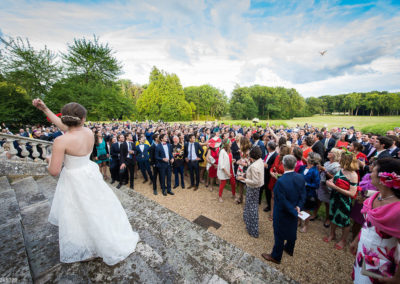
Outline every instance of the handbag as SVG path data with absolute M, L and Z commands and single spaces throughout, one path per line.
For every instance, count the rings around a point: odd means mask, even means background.
M 102 154 L 98 156 L 98 160 L 107 160 L 107 154 Z

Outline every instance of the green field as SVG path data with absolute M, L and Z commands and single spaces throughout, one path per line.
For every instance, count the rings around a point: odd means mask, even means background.
M 352 126 L 356 129 L 365 132 L 373 132 L 379 134 L 384 134 L 386 131 L 395 127 L 400 127 L 400 116 L 343 116 L 329 115 L 325 116 L 317 115 L 310 117 L 304 117 L 294 118 L 290 120 L 260 120 L 257 125 L 265 126 L 267 122 L 271 125 L 283 125 L 293 127 L 298 124 L 302 126 L 306 123 L 310 124 L 316 127 L 326 127 L 329 129 L 333 127 L 348 127 Z M 244 125 L 249 126 L 253 122 L 246 120 L 231 120 L 221 119 L 220 121 L 226 124 Z

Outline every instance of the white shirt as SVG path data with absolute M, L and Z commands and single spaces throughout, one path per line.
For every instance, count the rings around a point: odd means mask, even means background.
M 265 163 L 267 163 L 271 157 L 276 151 L 272 151 L 274 152 L 268 153 L 267 160 L 266 158 Z
M 169 152 L 168 145 L 166 144 L 162 144 L 165 154 L 166 158 L 169 160 L 170 159 L 169 156 Z
M 189 161 L 190 160 L 196 160 L 197 156 L 195 152 L 195 150 L 194 143 L 190 143 L 189 141 L 188 154 Z
M 142 153 L 144 152 L 144 144 L 140 144 L 139 147 Z

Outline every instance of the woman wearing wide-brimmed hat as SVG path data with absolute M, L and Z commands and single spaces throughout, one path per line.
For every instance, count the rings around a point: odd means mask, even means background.
M 212 184 L 211 185 L 210 191 L 213 191 L 214 187 L 215 181 L 217 177 L 218 162 L 219 156 L 219 148 L 221 144 L 221 140 L 217 135 L 209 140 L 208 144 L 210 151 L 208 151 L 207 158 L 206 158 L 209 165 L 207 166 L 208 168 L 208 173 L 209 177 L 208 182 Z M 208 187 L 209 184 L 205 185 Z

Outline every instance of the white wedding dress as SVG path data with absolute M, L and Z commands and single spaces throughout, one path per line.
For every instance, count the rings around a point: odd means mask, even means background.
M 90 161 L 89 156 L 77 156 L 65 155 L 64 166 L 59 177 L 48 221 L 59 227 L 60 261 L 68 263 L 80 261 L 95 257 L 101 257 L 106 264 L 113 265 L 121 261 L 135 251 L 136 245 L 139 240 L 139 235 L 133 231 L 126 214 L 120 202 L 110 187 L 105 183 L 96 163 Z

